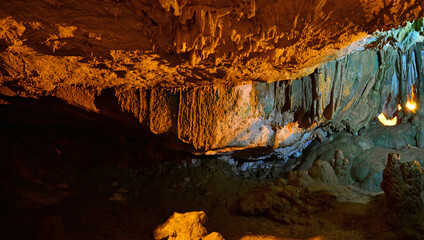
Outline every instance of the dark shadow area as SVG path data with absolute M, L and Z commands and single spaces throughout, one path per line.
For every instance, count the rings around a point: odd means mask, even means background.
M 101 114 L 85 111 L 69 105 L 53 96 L 39 99 L 0 96 L 1 101 L 11 103 L 0 107 L 0 239 L 38 239 L 42 240 L 85 239 L 120 239 L 111 237 L 121 232 L 118 219 L 122 219 L 132 211 L 122 205 L 124 192 L 131 186 L 135 191 L 124 200 L 139 200 L 142 195 L 141 191 L 151 179 L 145 176 L 153 176 L 159 172 L 163 174 L 170 170 L 159 166 L 165 162 L 171 166 L 187 161 L 192 154 L 186 152 L 168 149 L 166 145 L 175 140 L 166 136 L 160 137 L 148 133 L 139 125 L 133 125 L 134 121 L 123 122 Z M 116 106 L 110 103 L 113 92 L 106 91 L 95 101 L 101 112 L 113 111 Z M 152 226 L 146 224 L 148 231 L 139 231 L 139 239 L 151 239 L 152 229 L 160 220 L 151 222 Z M 125 186 L 116 183 L 124 179 Z M 139 205 L 143 206 L 146 200 L 140 200 Z
M 72 141 L 82 141 L 82 145 L 91 144 L 93 154 L 99 154 L 99 159 L 104 159 L 104 162 L 110 162 L 109 159 L 114 162 L 112 155 L 104 153 L 112 148 L 116 155 L 135 155 L 130 157 L 135 164 L 141 166 L 154 164 L 158 160 L 157 155 L 164 155 L 160 158 L 164 161 L 174 161 L 177 152 L 181 152 L 181 155 L 190 154 L 183 151 L 190 150 L 190 147 L 178 142 L 178 140 L 166 135 L 160 137 L 149 132 L 133 117 L 127 113 L 123 113 L 117 103 L 113 90 L 105 90 L 95 100 L 96 107 L 101 111 L 99 113 L 89 112 L 70 105 L 54 97 L 46 97 L 39 99 L 33 99 L 18 97 L 12 97 L 0 96 L 0 99 L 11 104 L 5 105 L 0 105 L 0 130 L 5 133 L 4 138 L 17 132 L 35 132 L 42 133 L 46 132 L 45 137 L 43 134 L 39 137 L 49 141 L 55 141 L 61 136 L 65 138 L 70 137 Z M 112 142 L 111 146 L 105 148 L 103 140 Z M 96 141 L 89 140 L 91 135 L 102 140 Z M 181 148 L 175 147 L 171 150 L 166 146 L 181 146 Z M 49 131 L 56 139 L 49 139 Z M 16 135 L 16 138 L 23 137 Z

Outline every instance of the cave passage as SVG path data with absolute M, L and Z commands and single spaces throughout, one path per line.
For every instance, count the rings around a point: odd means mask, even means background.
M 142 239 L 169 240 L 257 240 L 408 239 L 424 239 L 424 1 L 311 0 L 241 0 L 221 1 L 193 0 L 176 1 L 164 0 L 0 0 L 0 239 L 73 240 L 119 240 Z

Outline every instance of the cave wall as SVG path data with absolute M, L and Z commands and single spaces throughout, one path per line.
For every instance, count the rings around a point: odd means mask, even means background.
M 126 85 L 112 86 L 100 90 L 93 87 L 76 84 L 69 85 L 60 84 L 52 89 L 50 95 L 60 99 L 73 106 L 101 114 L 128 125 L 137 125 L 154 134 L 178 140 L 193 146 L 194 151 L 213 153 L 251 147 L 263 147 L 274 148 L 281 158 L 285 158 L 293 154 L 299 154 L 313 139 L 326 137 L 327 131 L 337 130 L 346 130 L 355 133 L 381 112 L 384 104 L 390 94 L 395 105 L 405 103 L 412 90 L 412 84 L 416 87 L 418 98 L 423 91 L 424 55 L 423 44 L 419 36 L 413 41 L 407 36 L 414 35 L 415 31 L 406 29 L 407 34 L 401 39 L 408 39 L 407 43 L 399 40 L 396 44 L 392 43 L 378 46 L 331 61 L 318 68 L 310 75 L 294 80 L 277 81 L 272 83 L 254 82 L 247 82 L 243 84 L 219 84 L 199 86 L 195 85 L 169 88 L 165 86 L 157 86 L 151 87 Z M 9 82 L 0 86 L 1 95 L 10 98 L 21 96 L 40 99 L 22 86 L 16 86 Z M 180 144 L 169 148 L 180 150 Z M 389 36 L 377 38 L 381 42 Z M 387 35 L 392 37 L 396 32 Z
M 368 50 L 330 62 L 317 69 L 313 74 L 296 80 L 267 83 L 249 83 L 231 87 L 218 85 L 172 89 L 156 88 L 148 90 L 128 90 L 123 94 L 118 90 L 117 95 L 123 109 L 136 115 L 142 124 L 156 134 L 166 134 L 177 135 L 180 140 L 194 145 L 196 149 L 207 150 L 231 147 L 286 147 L 296 143 L 304 138 L 306 132 L 310 132 L 304 142 L 309 141 L 325 133 L 315 131 L 317 126 L 329 123 L 336 130 L 347 130 L 355 133 L 368 124 L 370 120 L 382 112 L 382 108 L 390 93 L 396 104 L 404 104 L 411 93 L 412 84 L 416 86 L 418 96 L 423 92 L 423 81 L 424 67 L 423 63 L 424 51 L 422 43 L 415 43 L 403 53 L 391 47 L 379 50 Z
M 336 0 L 318 1 L 222 1 L 155 1 L 151 0 L 115 1 L 88 0 L 83 2 L 67 0 L 38 0 L 34 1 L 0 1 L 0 104 L 15 104 L 14 98 L 41 99 L 52 97 L 83 110 L 107 116 L 122 123 L 143 128 L 151 133 L 192 145 L 193 150 L 215 152 L 250 147 L 273 147 L 282 156 L 297 154 L 314 139 L 325 137 L 327 131 L 344 129 L 356 133 L 381 111 L 389 93 L 396 102 L 404 103 L 415 83 L 419 96 L 422 91 L 423 54 L 422 47 L 422 20 L 411 24 L 405 21 L 423 18 L 424 12 L 419 1 L 350 1 L 342 3 Z M 399 30 L 387 30 L 400 25 L 405 26 Z

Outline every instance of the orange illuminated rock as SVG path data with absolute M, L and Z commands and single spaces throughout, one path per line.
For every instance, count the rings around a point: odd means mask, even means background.
M 282 238 L 270 236 L 254 235 L 248 235 L 250 236 L 245 236 L 240 239 L 241 240 L 295 240 L 297 239 L 289 238 Z M 305 240 L 325 240 L 326 238 L 322 236 L 315 236 L 317 237 L 312 237 Z
M 269 82 L 301 77 L 311 73 L 323 63 L 361 49 L 369 36 L 377 30 L 388 30 L 409 21 L 424 18 L 424 11 L 421 1 L 374 1 L 370 0 L 352 1 L 326 0 L 322 1 L 300 0 L 276 0 L 222 1 L 193 0 L 183 1 L 149 0 L 111 1 L 89 0 L 85 1 L 65 0 L 57 1 L 49 0 L 19 1 L 5 0 L 0 2 L 0 55 L 5 55 L 4 50 L 13 57 L 29 57 L 35 65 L 19 73 L 15 72 L 11 76 L 26 75 L 35 80 L 48 81 L 46 88 L 55 87 L 55 82 L 76 77 L 70 75 L 87 75 L 85 81 L 92 81 L 95 77 L 101 86 L 121 84 L 120 78 L 149 85 L 159 83 L 180 84 L 184 82 L 238 82 L 257 80 Z
M 257 0 L 208 1 L 204 0 L 170 1 L 144 0 L 110 1 L 40 0 L 28 1 L 2 0 L 0 6 L 0 103 L 15 103 L 8 97 L 39 99 L 51 97 L 84 111 L 99 113 L 125 124 L 135 126 L 154 134 L 170 136 L 193 149 L 202 151 L 254 147 L 286 148 L 280 155 L 287 155 L 302 149 L 317 136 L 316 132 L 303 137 L 305 131 L 327 121 L 344 122 L 354 133 L 369 122 L 376 113 L 374 108 L 379 108 L 378 96 L 387 92 L 372 86 L 377 83 L 383 86 L 391 81 L 417 81 L 413 78 L 423 66 L 401 60 L 422 58 L 421 46 L 412 46 L 415 42 L 409 37 L 403 53 L 395 55 L 391 49 L 367 49 L 371 38 L 375 40 L 377 31 L 405 25 L 408 21 L 424 17 L 424 11 L 420 1 L 399 1 L 279 0 L 275 1 Z M 393 78 L 406 65 L 410 74 L 401 78 Z M 384 85 L 378 82 L 384 77 Z M 297 122 L 297 126 L 286 125 Z
M 154 230 L 154 238 L 157 240 L 167 239 L 170 240 L 225 240 L 219 233 L 214 232 L 208 235 L 206 229 L 203 225 L 207 219 L 206 215 L 203 211 L 199 211 L 195 212 L 179 213 L 175 212 L 166 222 L 159 226 Z

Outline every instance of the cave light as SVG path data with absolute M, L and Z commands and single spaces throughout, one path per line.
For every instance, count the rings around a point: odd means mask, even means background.
M 383 125 L 388 126 L 393 126 L 397 124 L 397 117 L 395 117 L 391 119 L 387 119 L 385 115 L 382 112 L 378 117 L 379 120 Z
M 414 85 L 412 85 L 411 94 L 412 95 L 408 96 L 408 101 L 406 103 L 406 108 L 415 113 L 415 112 L 417 108 L 417 102 L 415 100 L 415 89 Z
M 406 108 L 413 112 L 417 111 L 416 110 L 417 105 L 415 101 L 411 100 L 408 100 L 406 103 Z

